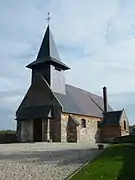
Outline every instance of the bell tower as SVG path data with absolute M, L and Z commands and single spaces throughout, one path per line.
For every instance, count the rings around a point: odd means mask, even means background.
M 37 73 L 39 73 L 45 78 L 52 90 L 52 91 L 60 94 L 64 94 L 66 93 L 65 88 L 65 82 L 64 71 L 70 69 L 67 65 L 62 62 L 59 56 L 54 39 L 50 29 L 49 23 L 48 25 L 43 39 L 43 40 L 37 56 L 36 60 L 31 63 L 25 67 L 32 69 L 32 78 L 31 83 L 33 83 L 33 81 Z

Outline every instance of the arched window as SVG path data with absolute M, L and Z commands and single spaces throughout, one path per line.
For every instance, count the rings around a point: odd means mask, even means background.
M 81 119 L 81 126 L 82 128 L 86 128 L 86 119 Z
M 126 121 L 124 119 L 124 130 L 126 130 Z

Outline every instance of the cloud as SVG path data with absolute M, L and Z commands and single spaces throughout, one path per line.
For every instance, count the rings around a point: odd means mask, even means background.
M 71 0 L 66 1 L 58 0 L 45 1 L 41 0 L 37 1 L 30 0 L 28 1 L 6 0 L 0 2 L 0 22 L 1 26 L 0 33 L 0 63 L 0 103 L 1 101 L 0 111 L 1 117 L 0 121 L 6 120 L 0 128 L 14 127 L 11 121 L 15 115 L 15 110 L 21 101 L 29 86 L 30 85 L 31 71 L 24 67 L 35 59 L 37 54 L 45 31 L 46 23 L 46 16 L 48 11 L 50 11 L 52 15 L 51 25 L 50 25 L 62 60 L 70 66 L 71 70 L 66 72 L 66 79 L 67 83 L 71 84 L 95 93 L 102 95 L 102 86 L 106 85 L 108 88 L 109 102 L 117 109 L 126 107 L 130 122 L 135 122 L 134 118 L 133 107 L 135 103 L 134 98 L 135 86 L 134 82 L 135 72 L 134 50 L 135 44 L 135 15 L 134 10 L 135 2 L 132 0 L 125 0 L 121 1 L 115 0 L 111 1 L 89 0 L 84 1 L 78 0 L 71 1 Z M 132 105 L 128 102 L 132 93 Z M 10 96 L 8 95 L 12 92 Z
M 109 99 L 109 100 L 111 103 L 114 108 L 115 106 L 115 109 L 123 109 L 120 107 L 124 107 L 125 111 L 126 109 L 127 116 L 130 122 L 130 124 L 134 124 L 135 123 L 134 114 L 135 101 L 134 96 L 135 98 L 135 92 L 126 92 L 124 93 L 110 94 Z M 117 104 L 116 102 L 117 99 Z
M 16 129 L 15 112 L 18 106 L 17 102 L 21 102 L 22 98 L 24 95 L 25 91 L 24 89 L 20 90 L 13 90 L 10 88 L 6 88 L 10 90 L 0 90 L 0 113 L 1 117 L 0 121 L 1 123 L 0 128 L 3 129 L 12 129 L 10 128 Z

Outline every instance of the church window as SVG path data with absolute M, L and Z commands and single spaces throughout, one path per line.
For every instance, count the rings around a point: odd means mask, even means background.
M 126 121 L 124 119 L 124 130 L 126 130 Z
M 81 126 L 82 128 L 86 128 L 86 119 L 81 119 Z

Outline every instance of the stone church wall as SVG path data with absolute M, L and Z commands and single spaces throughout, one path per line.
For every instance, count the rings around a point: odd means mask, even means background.
M 87 118 L 86 121 L 86 128 L 81 128 L 80 137 L 80 141 L 83 142 L 87 141 L 92 143 L 96 143 L 97 129 L 97 120 L 94 118 L 95 119 L 91 118 Z M 80 120 L 81 122 L 81 117 Z
M 121 136 L 125 136 L 129 135 L 129 131 L 127 130 L 121 129 Z
M 120 124 L 121 128 L 121 136 L 125 136 L 129 135 L 129 123 L 127 119 L 124 115 L 123 113 L 123 118 L 122 116 Z M 126 125 L 126 129 L 124 129 L 124 122 L 124 120 L 126 124 L 125 125 Z
M 78 121 L 80 124 L 77 128 L 77 142 L 86 142 L 95 143 L 97 138 L 99 138 L 97 133 L 98 131 L 98 121 L 100 121 L 100 118 L 97 118 L 85 116 L 77 115 L 73 115 Z M 62 142 L 66 142 L 67 140 L 67 126 L 69 114 L 65 113 L 62 113 L 61 118 L 61 140 Z M 81 125 L 81 119 L 85 119 L 86 121 L 86 128 L 82 128 Z
M 68 119 L 68 115 L 66 114 L 62 114 L 61 117 L 61 142 L 66 142 L 67 140 L 67 127 Z

